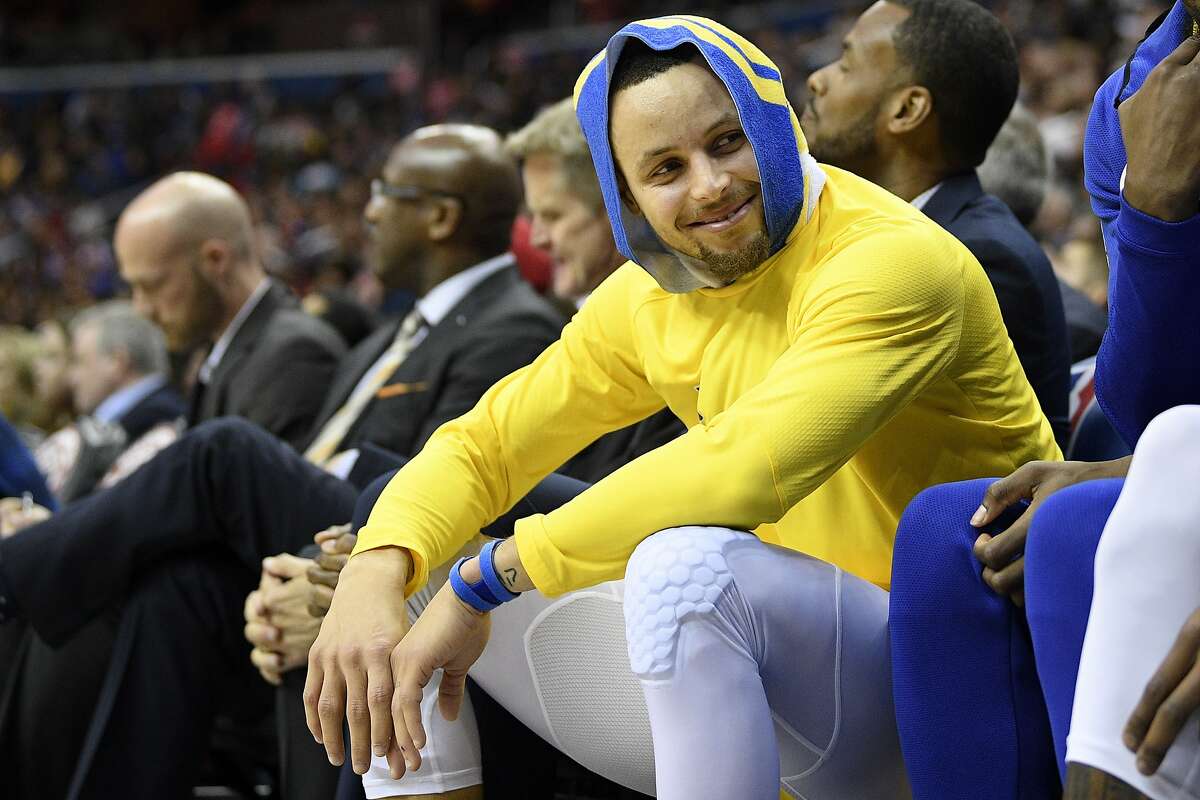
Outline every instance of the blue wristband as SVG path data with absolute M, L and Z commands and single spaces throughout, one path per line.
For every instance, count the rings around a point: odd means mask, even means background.
M 508 602 L 519 596 L 520 592 L 513 592 L 504 586 L 499 576 L 495 563 L 495 551 L 503 540 L 491 540 L 481 550 L 479 556 L 480 571 L 483 581 L 493 597 L 501 603 Z
M 500 605 L 499 601 L 492 595 L 484 581 L 469 584 L 461 575 L 461 567 L 469 558 L 463 557 L 453 565 L 449 572 L 449 579 L 452 589 L 460 600 L 481 613 L 487 613 Z

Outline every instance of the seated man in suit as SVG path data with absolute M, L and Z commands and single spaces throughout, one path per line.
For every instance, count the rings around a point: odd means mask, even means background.
M 68 503 L 98 487 L 108 486 L 124 477 L 178 437 L 177 423 L 187 413 L 182 399 L 167 383 L 168 357 L 162 332 L 123 301 L 113 301 L 85 310 L 71 322 L 71 361 L 69 377 L 74 406 L 83 418 L 56 433 L 40 445 L 35 454 L 51 488 L 62 503 Z
M 131 202 L 119 218 L 114 243 L 120 271 L 132 288 L 134 309 L 160 328 L 170 350 L 210 349 L 192 393 L 189 423 L 227 415 L 242 415 L 293 443 L 308 435 L 327 385 L 344 352 L 344 345 L 328 326 L 295 309 L 296 302 L 286 289 L 266 278 L 256 251 L 248 206 L 231 186 L 213 177 L 197 173 L 176 173 L 153 184 Z M 0 753 L 0 759 L 11 759 L 15 796 L 64 796 L 88 720 L 74 710 L 92 703 L 116 633 L 116 614 L 105 608 L 97 621 L 78 634 L 68 650 L 50 651 L 44 638 L 28 637 L 19 625 L 0 631 L 0 670 L 12 676 L 0 693 L 0 725 L 22 749 Z M 141 516 L 135 525 L 151 530 L 158 520 Z M 97 570 L 102 558 L 80 563 Z
M 491 384 L 530 361 L 558 335 L 562 318 L 519 278 L 505 249 L 519 202 L 518 170 L 494 131 L 472 126 L 438 126 L 417 131 L 395 148 L 366 208 L 376 247 L 374 269 L 389 287 L 410 289 L 421 298 L 404 321 L 394 320 L 354 349 L 333 378 L 303 456 L 256 426 L 226 420 L 199 426 L 117 486 L 76 503 L 57 516 L 6 539 L 0 555 L 2 609 L 18 608 L 47 642 L 60 644 L 115 602 L 123 602 L 119 632 L 88 743 L 75 776 L 77 797 L 90 796 L 117 780 L 131 796 L 170 795 L 186 790 L 220 694 L 260 699 L 267 687 L 252 673 L 242 630 L 243 602 L 256 583 L 263 557 L 302 550 L 316 531 L 350 519 L 357 490 L 353 484 L 329 474 L 324 468 L 370 470 L 382 447 L 404 457 L 416 453 L 439 425 L 469 409 Z M 80 567 L 103 556 L 104 570 Z M 64 586 L 75 586 L 72 603 L 64 602 Z M 304 752 L 292 751 L 288 760 L 309 761 Z
M 1010 339 L 1061 445 L 1066 443 L 1070 355 L 1060 291 L 1051 266 L 1041 248 L 999 200 L 983 193 L 974 169 L 980 164 L 1015 102 L 1019 80 L 1015 49 L 1003 26 L 992 17 L 973 13 L 967 4 L 951 2 L 890 2 L 882 0 L 863 13 L 845 38 L 841 58 L 808 77 L 811 95 L 800 120 L 816 159 L 857 173 L 915 205 L 966 245 L 981 263 L 995 291 Z
M 1034 222 L 1043 204 L 1050 178 L 1048 157 L 1044 140 L 1036 117 L 1018 102 L 995 139 L 984 162 L 977 170 L 984 191 L 995 196 L 1007 205 L 1019 222 L 1028 229 Z M 1059 277 L 1058 282 L 1063 304 L 1072 362 L 1077 362 L 1097 354 L 1107 323 L 1107 311 L 1090 297 Z
M 227 415 L 242 416 L 292 444 L 299 444 L 309 434 L 329 381 L 346 348 L 332 328 L 299 310 L 297 300 L 280 284 L 267 277 L 258 255 L 248 206 L 232 187 L 215 177 L 195 172 L 178 172 L 158 181 L 134 199 L 119 217 L 113 241 L 122 278 L 130 285 L 134 307 L 163 330 L 169 350 L 177 353 L 205 347 L 208 352 L 196 375 L 190 402 L 189 424 Z

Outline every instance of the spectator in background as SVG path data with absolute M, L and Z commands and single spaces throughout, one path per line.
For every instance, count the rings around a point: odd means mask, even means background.
M 74 412 L 68 373 L 70 357 L 70 340 L 67 328 L 63 320 L 56 317 L 46 320 L 37 326 L 38 346 L 34 362 L 34 377 L 36 402 L 41 428 L 51 434 L 70 423 Z
M 505 148 L 520 161 L 526 203 L 532 217 L 531 243 L 549 252 L 552 260 L 551 295 L 574 309 L 582 308 L 591 292 L 626 260 L 617 249 L 586 139 L 574 111 L 573 98 L 567 97 L 540 111 L 529 123 L 508 137 Z M 566 472 L 590 483 L 685 432 L 682 423 L 666 408 L 639 423 L 602 436 L 574 458 Z
M 1049 165 L 1044 142 L 1036 119 L 1022 104 L 1017 104 L 997 136 L 978 172 L 983 189 L 1003 201 L 1013 212 L 1020 223 L 1028 229 L 1036 218 L 1045 198 L 1049 176 Z M 1062 263 L 1078 264 L 1082 273 L 1090 277 L 1096 272 L 1085 267 L 1089 254 L 1086 241 L 1072 241 L 1057 255 L 1060 260 L 1052 262 L 1058 275 L 1073 363 L 1095 355 L 1107 324 L 1105 307 L 1064 279 Z M 1106 279 L 1106 268 L 1101 268 L 1100 275 Z
M 964 0 L 880 0 L 859 18 L 846 37 L 841 59 L 810 75 L 808 83 L 811 95 L 800 121 L 815 158 L 866 177 L 916 206 L 965 243 L 982 265 L 994 289 L 1010 339 L 1060 443 L 1066 442 L 1070 354 L 1061 298 L 1050 263 L 1036 242 L 999 200 L 983 192 L 976 172 L 1016 100 L 1019 79 L 1015 49 L 1010 35 L 993 15 Z
M 72 360 L 69 371 L 74 406 L 84 418 L 53 435 L 38 447 L 35 455 L 53 493 L 66 504 L 100 487 L 109 486 L 138 467 L 177 437 L 176 423 L 186 415 L 185 405 L 175 390 L 167 385 L 168 360 L 163 333 L 124 302 L 112 301 L 83 311 L 71 323 Z
M 27 447 L 36 446 L 44 437 L 44 432 L 36 427 L 37 407 L 35 392 L 34 361 L 37 345 L 35 337 L 23 328 L 16 326 L 2 326 L 0 330 L 0 412 L 17 431 Z
M 283 287 L 266 276 L 259 260 L 248 206 L 231 186 L 211 176 L 187 171 L 163 178 L 139 195 L 120 216 L 114 238 L 121 274 L 131 288 L 134 307 L 163 330 L 169 350 L 208 349 L 190 398 L 189 424 L 224 415 L 242 416 L 296 446 L 308 436 L 329 382 L 346 347 L 333 329 L 296 309 L 296 299 Z
M 243 603 L 263 569 L 263 557 L 298 552 L 321 528 L 350 519 L 357 488 L 325 471 L 363 469 L 386 448 L 382 472 L 416 452 L 442 423 L 466 411 L 493 383 L 530 361 L 557 337 L 562 320 L 551 306 L 520 280 L 505 249 L 519 201 L 518 171 L 495 132 L 474 126 L 437 126 L 417 131 L 396 147 L 365 210 L 377 244 L 371 266 L 389 288 L 409 288 L 421 298 L 404 320 L 393 319 L 348 355 L 331 381 L 311 389 L 322 394 L 322 412 L 303 457 L 258 427 L 240 420 L 200 426 L 127 480 L 69 506 L 54 517 L 7 539 L 0 558 L 3 580 L 20 589 L 7 607 L 20 606 L 44 640 L 69 647 L 99 619 L 139 647 L 113 649 L 111 704 L 102 703 L 94 725 L 105 732 L 79 770 L 84 786 L 120 783 L 133 795 L 174 795 L 186 786 L 217 705 L 217 691 L 232 687 L 250 709 L 263 700 L 267 687 L 250 672 L 249 648 L 242 636 Z M 27 745 L 11 768 L 25 781 L 16 796 L 44 797 L 46 780 L 69 781 L 82 737 L 45 738 L 24 732 L 18 739 Z M 293 777 L 285 796 L 317 790 L 335 778 L 300 722 L 302 737 L 288 740 L 285 768 Z M 102 662 L 76 682 L 92 688 L 90 696 L 71 693 L 80 708 L 96 705 L 95 673 L 104 673 L 108 650 Z M 67 604 L 60 590 L 33 597 L 51 585 L 88 585 L 83 602 Z M 478 751 L 473 762 L 447 777 L 461 787 L 479 783 Z M 62 715 L 45 713 L 45 705 L 24 724 L 45 729 Z M 298 707 L 302 670 L 283 694 Z M 284 665 L 255 660 L 278 680 Z M 107 570 L 88 570 L 96 555 L 103 552 Z M 103 612 L 117 602 L 123 611 L 118 621 Z M 147 759 L 130 771 L 130 752 Z M 49 620 L 62 614 L 73 617 L 62 626 Z M 171 632 L 150 638 L 146 630 Z
M 28 494 L 30 499 L 42 507 L 54 508 L 56 504 L 53 496 L 49 491 L 32 457 L 18 433 L 8 422 L 4 415 L 0 413 L 0 499 L 17 498 L 16 506 L 12 507 L 6 504 L 0 517 L 0 537 L 13 532 L 6 521 L 11 511 L 20 511 L 25 503 L 24 495 Z
M 532 223 L 531 244 L 549 252 L 552 260 L 551 295 L 579 308 L 595 287 L 625 261 L 615 245 L 600 189 L 585 139 L 575 116 L 572 99 L 566 98 L 539 112 L 532 121 L 508 138 L 508 150 L 522 162 L 522 176 Z

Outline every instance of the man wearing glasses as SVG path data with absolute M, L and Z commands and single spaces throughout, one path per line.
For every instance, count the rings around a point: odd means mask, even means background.
M 369 480 L 415 453 L 443 422 L 465 413 L 494 382 L 531 361 L 558 336 L 562 321 L 557 312 L 521 280 L 508 253 L 509 233 L 520 202 L 519 173 L 496 132 L 475 126 L 449 125 L 419 129 L 394 148 L 365 212 L 373 240 L 372 268 L 388 288 L 411 290 L 419 299 L 411 313 L 380 328 L 346 356 L 335 374 L 308 442 L 296 451 L 264 430 L 241 420 L 218 420 L 195 428 L 122 483 L 67 507 L 53 517 L 16 533 L 0 544 L 0 620 L 24 616 L 44 641 L 55 646 L 110 608 L 121 607 L 118 638 L 74 782 L 82 798 L 119 784 L 129 796 L 179 796 L 189 792 L 213 715 L 226 709 L 216 699 L 231 688 L 242 711 L 270 701 L 269 687 L 250 668 L 251 645 L 242 638 L 246 597 L 260 581 L 272 587 L 258 610 L 267 616 L 305 610 L 308 594 L 304 560 L 289 555 L 270 559 L 274 577 L 261 577 L 263 557 L 300 552 L 322 528 L 350 521 L 358 491 L 353 479 Z M 287 797 L 331 796 L 335 773 L 313 774 L 323 755 L 304 729 L 303 739 L 288 743 L 284 767 L 304 770 L 283 788 Z M 272 683 L 289 683 L 288 671 L 305 663 L 306 648 L 288 639 L 254 649 L 254 664 Z M 417 795 L 465 789 L 480 782 L 477 763 L 445 781 L 405 787 Z M 293 694 L 298 709 L 302 673 Z

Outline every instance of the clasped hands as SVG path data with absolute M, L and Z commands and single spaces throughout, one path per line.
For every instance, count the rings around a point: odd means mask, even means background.
M 259 588 L 247 597 L 244 608 L 245 620 L 244 636 L 253 646 L 251 661 L 265 680 L 274 685 L 280 685 L 283 672 L 305 665 L 309 648 L 316 638 L 322 618 L 328 608 L 341 571 L 356 540 L 348 524 L 331 527 L 318 533 L 313 539 L 321 549 L 315 560 L 284 553 L 264 560 Z

